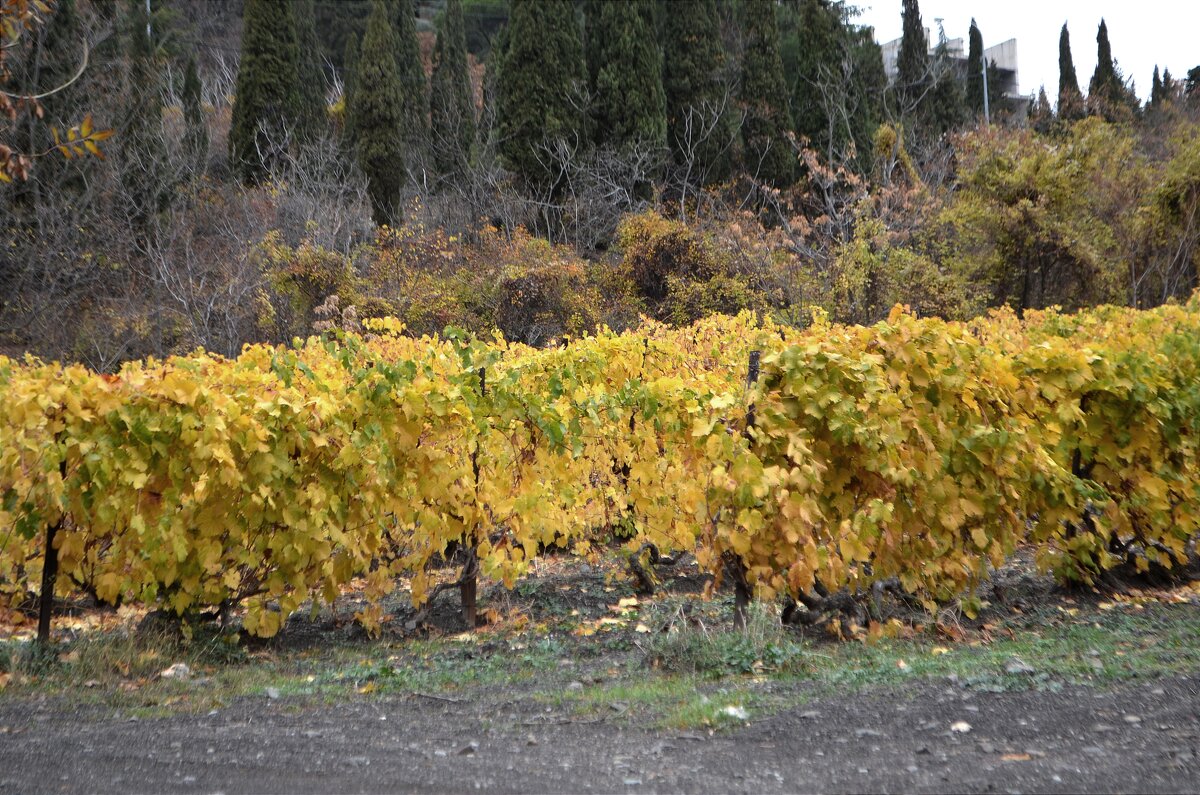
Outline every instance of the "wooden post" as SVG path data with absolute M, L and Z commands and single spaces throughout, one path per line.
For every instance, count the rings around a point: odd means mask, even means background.
M 726 562 L 726 568 L 732 578 L 735 592 L 734 625 L 736 629 L 744 629 L 747 622 L 747 613 L 752 595 L 746 577 L 745 563 L 735 555 L 730 554 Z M 750 351 L 746 385 L 747 392 L 754 387 L 759 378 L 761 351 Z M 745 427 L 743 433 L 748 441 L 752 439 L 752 431 L 756 418 L 756 405 L 752 400 L 747 407 Z
M 759 378 L 761 353 L 758 349 L 750 352 L 746 387 L 747 391 L 753 388 Z M 755 404 L 752 400 L 747 409 L 745 429 L 744 432 L 748 440 L 750 437 L 750 432 L 755 423 L 756 417 L 756 408 Z
M 58 557 L 54 545 L 58 531 L 62 525 L 61 520 L 53 524 L 48 524 L 46 529 L 43 570 L 41 581 L 41 590 L 37 636 L 37 642 L 43 649 L 47 648 L 50 642 L 51 623 L 54 604 L 54 597 L 58 568 Z
M 462 614 L 468 630 L 472 631 L 476 628 L 477 614 L 477 586 L 478 564 L 476 549 L 478 543 L 479 525 L 476 523 L 465 547 L 465 559 L 459 583 Z M 471 456 L 476 498 L 477 505 L 480 481 L 479 448 L 478 439 Z M 481 367 L 478 371 L 481 398 L 486 395 L 486 369 Z
M 43 570 L 42 574 L 37 637 L 37 644 L 44 650 L 49 647 L 52 617 L 54 606 L 55 590 L 59 564 L 57 551 L 54 546 L 57 535 L 64 522 L 64 517 L 60 517 L 56 523 L 47 525 L 45 539 Z M 61 479 L 65 486 L 67 478 L 67 463 L 64 457 L 59 466 Z

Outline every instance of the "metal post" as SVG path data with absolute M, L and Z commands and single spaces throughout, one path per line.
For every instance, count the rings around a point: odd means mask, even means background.
M 990 128 L 990 109 L 989 98 L 987 57 L 981 58 L 982 64 L 983 82 L 984 94 L 985 128 Z

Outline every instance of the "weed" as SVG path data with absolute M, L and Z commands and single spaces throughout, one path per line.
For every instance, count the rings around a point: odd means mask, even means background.
M 693 673 L 716 678 L 723 675 L 790 671 L 802 667 L 805 647 L 791 637 L 769 605 L 756 603 L 751 605 L 746 626 L 743 630 L 709 630 L 701 624 L 673 623 L 667 632 L 651 640 L 648 652 L 651 664 L 665 671 L 679 673 Z

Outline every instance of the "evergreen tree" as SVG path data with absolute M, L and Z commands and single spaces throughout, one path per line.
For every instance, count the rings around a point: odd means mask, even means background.
M 896 93 L 901 105 L 902 113 L 919 112 L 931 88 L 932 82 L 932 73 L 929 55 L 929 47 L 917 0 L 903 0 L 902 18 L 903 22 L 902 35 L 897 64 Z
M 342 95 L 344 112 L 347 112 L 352 103 L 352 98 L 355 86 L 355 78 L 357 74 L 359 55 L 359 37 L 352 31 L 345 39 L 345 50 L 342 60 Z
M 209 136 L 206 117 L 203 110 L 201 85 L 194 58 L 188 58 L 182 90 L 182 103 L 185 123 L 184 150 L 197 176 L 202 175 L 208 158 Z
M 361 41 L 365 28 L 366 20 L 371 8 L 371 0 L 314 0 L 315 26 L 321 47 L 321 61 L 330 63 L 337 72 L 344 75 L 350 70 L 344 59 L 351 36 Z
M 1172 76 L 1169 69 L 1164 69 L 1162 77 L 1162 95 L 1164 102 L 1174 102 L 1177 98 L 1179 87 L 1177 83 Z
M 1097 37 L 1097 65 L 1089 85 L 1088 112 L 1094 115 L 1102 116 L 1110 121 L 1128 120 L 1133 114 L 1137 106 L 1136 96 L 1126 87 L 1123 79 L 1113 60 L 1106 22 L 1102 19 L 1099 26 Z
M 148 18 L 143 0 L 129 0 L 127 22 L 129 73 L 126 105 L 123 115 L 125 124 L 121 144 L 123 154 L 122 179 L 134 226 L 143 232 L 152 217 L 164 208 L 168 195 L 165 184 L 165 148 L 162 132 L 162 117 L 163 107 L 160 75 L 155 57 L 154 47 L 147 29 Z
M 302 102 L 299 81 L 299 48 L 291 3 L 272 0 L 244 0 L 242 52 L 229 135 L 230 157 L 234 167 L 245 181 L 256 182 L 264 177 L 277 153 L 274 148 L 281 146 L 302 122 Z
M 397 47 L 388 9 L 381 0 L 375 0 L 366 28 L 354 80 L 354 91 L 347 115 L 347 123 L 354 146 L 357 161 L 368 181 L 368 191 L 375 221 L 380 224 L 394 224 L 399 220 L 401 192 L 404 181 L 404 145 L 398 133 L 404 123 L 401 82 L 395 60 Z
M 693 170 L 699 179 L 709 183 L 719 182 L 727 178 L 732 168 L 732 143 L 736 134 L 726 79 L 727 60 L 721 40 L 716 0 L 667 0 L 671 4 L 660 13 L 663 47 L 663 82 L 668 144 L 676 163 L 682 165 L 694 157 Z
M 882 111 L 881 102 L 886 84 L 881 51 L 870 29 L 861 29 L 852 23 L 850 13 L 844 6 L 823 0 L 798 0 L 780 7 L 778 14 L 785 79 L 789 89 L 793 123 L 796 133 L 831 160 L 849 152 L 848 145 L 853 143 L 862 166 L 868 165 L 871 143 Z
M 586 5 L 586 57 L 591 95 L 592 131 L 596 145 L 621 149 L 641 143 L 658 149 L 666 145 L 666 120 L 661 58 L 656 41 L 649 4 L 643 0 L 620 2 L 592 0 Z
M 965 88 L 958 75 L 949 52 L 947 40 L 942 35 L 931 62 L 931 70 L 933 77 L 933 83 L 918 119 L 929 132 L 940 136 L 962 125 L 967 117 L 967 108 Z
M 26 93 L 37 94 L 65 85 L 74 75 L 77 69 L 78 50 L 81 37 L 81 27 L 76 0 L 59 0 L 41 32 L 38 56 L 35 61 L 36 69 Z M 71 108 L 77 107 L 79 90 L 73 85 L 64 90 L 52 93 L 40 101 L 45 121 L 62 127 Z
M 431 83 L 431 126 L 435 165 L 442 174 L 461 174 L 466 169 L 475 132 L 474 105 L 468 65 L 463 17 L 462 0 L 448 0 L 435 47 L 433 73 Z
M 790 117 L 780 49 L 780 39 L 773 0 L 744 0 L 742 82 L 740 99 L 745 115 L 742 129 L 745 168 L 753 176 L 779 188 L 792 183 L 796 159 L 787 133 L 790 127 Z
M 299 49 L 298 74 L 300 93 L 300 128 L 305 137 L 316 137 L 324 132 L 327 121 L 327 108 L 324 71 L 322 65 L 321 48 L 316 29 L 316 17 L 313 0 L 297 0 L 294 9 Z
M 829 143 L 829 116 L 826 91 L 830 83 L 836 83 L 844 93 L 850 87 L 843 84 L 844 75 L 840 66 L 843 59 L 841 29 L 838 10 L 821 0 L 801 0 L 795 5 L 782 6 L 777 15 L 780 25 L 781 55 L 786 83 L 789 87 L 793 126 L 798 136 L 806 139 L 824 151 Z
M 428 89 L 416 29 L 416 19 L 413 0 L 388 0 L 390 6 L 392 31 L 397 45 L 394 56 L 398 71 L 402 117 L 400 132 L 407 149 L 422 153 L 426 151 L 429 141 L 428 111 L 429 107 Z
M 496 137 L 500 155 L 509 168 L 531 184 L 548 187 L 557 174 L 547 168 L 545 146 L 561 140 L 578 149 L 588 140 L 586 114 L 581 110 L 580 96 L 586 84 L 586 67 L 572 0 L 512 0 L 506 45 L 496 82 Z
M 1153 72 L 1151 93 L 1148 105 L 1149 109 L 1158 109 L 1162 104 L 1164 99 L 1163 94 L 1163 82 L 1160 75 L 1158 65 L 1156 64 Z
M 1070 47 L 1069 31 L 1065 22 L 1060 32 L 1059 49 L 1059 76 L 1058 115 L 1061 120 L 1071 121 L 1083 118 L 1085 111 L 1084 100 L 1080 90 Z
M 1052 130 L 1054 119 L 1054 113 L 1043 84 L 1040 89 L 1037 99 L 1031 103 L 1028 116 L 1030 126 L 1036 131 L 1044 134 Z
M 967 64 L 966 100 L 969 112 L 978 115 L 984 113 L 984 83 L 983 42 L 981 32 L 972 17 L 969 32 L 969 46 Z

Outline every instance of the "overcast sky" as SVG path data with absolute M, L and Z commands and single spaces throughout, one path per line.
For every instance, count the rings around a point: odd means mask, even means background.
M 1058 79 L 1058 37 L 1064 21 L 1069 25 L 1072 54 L 1080 86 L 1085 92 L 1096 63 L 1096 33 L 1101 18 L 1106 19 L 1113 55 L 1126 78 L 1133 77 L 1139 98 L 1148 98 L 1154 66 L 1169 68 L 1175 78 L 1184 78 L 1188 70 L 1200 64 L 1200 0 L 1002 0 L 920 0 L 922 20 L 936 42 L 937 33 L 936 18 L 942 17 L 947 37 L 967 39 L 971 17 L 975 17 L 987 47 L 1011 38 L 1017 38 L 1019 83 L 1023 94 L 1035 94 L 1043 83 L 1053 104 L 1056 99 Z M 902 36 L 901 0 L 849 0 L 863 11 L 857 23 L 873 26 L 880 44 Z

